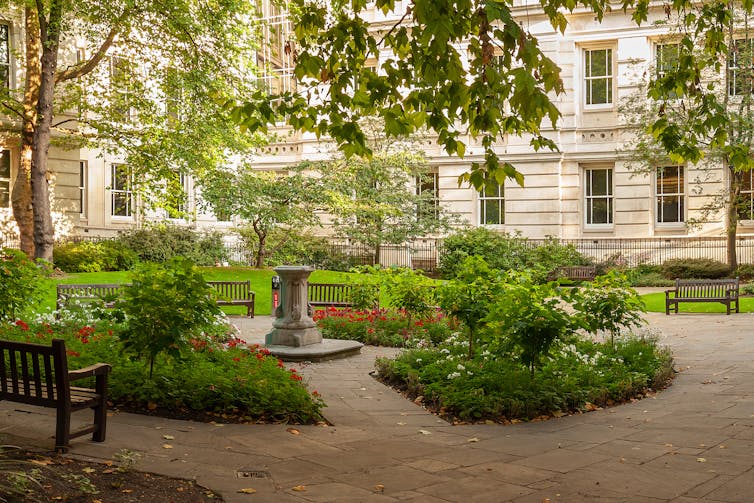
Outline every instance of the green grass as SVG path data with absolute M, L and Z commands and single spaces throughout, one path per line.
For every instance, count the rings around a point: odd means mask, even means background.
M 245 267 L 204 267 L 202 268 L 206 280 L 221 281 L 229 281 L 250 280 L 252 289 L 256 294 L 255 314 L 268 315 L 271 309 L 271 278 L 276 274 L 270 269 L 256 269 Z M 129 282 L 129 274 L 126 270 L 115 272 L 81 273 L 67 274 L 63 277 L 57 277 L 46 281 L 46 290 L 42 307 L 54 308 L 56 299 L 56 284 L 62 283 L 67 284 L 125 283 Z M 352 273 L 318 270 L 313 272 L 309 279 L 312 282 L 332 283 L 345 282 Z M 245 313 L 245 307 L 239 306 L 224 306 L 222 310 L 229 314 L 240 315 Z
M 683 302 L 679 304 L 679 312 L 700 313 L 726 313 L 726 308 L 723 304 L 715 302 L 693 303 Z M 665 312 L 665 292 L 658 292 L 640 296 L 645 304 L 647 311 L 652 312 Z M 750 312 L 754 312 L 754 297 L 742 297 L 740 300 L 740 312 L 745 313 Z

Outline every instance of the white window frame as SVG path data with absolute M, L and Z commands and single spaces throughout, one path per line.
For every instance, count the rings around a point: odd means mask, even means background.
M 10 89 L 12 81 L 11 61 L 12 45 L 11 40 L 12 30 L 11 26 L 6 22 L 0 22 L 0 26 L 4 27 L 6 34 L 5 40 L 0 39 L 0 44 L 5 44 L 5 58 L 0 60 L 0 67 L 5 67 L 5 82 L 0 81 L 0 85 L 4 86 L 5 89 Z
M 591 46 L 582 48 L 583 93 L 582 102 L 585 110 L 608 110 L 614 108 L 616 100 L 616 63 L 615 59 L 616 49 L 614 45 L 601 45 L 599 46 Z M 593 59 L 593 54 L 601 51 L 605 51 L 605 57 L 609 57 L 609 63 L 606 66 L 607 75 L 591 75 L 591 67 L 590 63 Z M 588 103 L 592 99 L 593 93 L 594 83 L 601 80 L 607 80 L 606 85 L 606 89 L 609 93 L 609 101 L 602 103 Z
M 754 73 L 754 64 L 750 64 L 747 68 L 741 68 L 738 64 L 738 49 L 728 56 L 726 66 L 728 82 L 728 87 L 727 91 L 729 96 L 734 97 L 741 97 L 747 91 L 737 92 L 736 79 L 739 72 L 746 70 L 751 73 Z M 738 46 L 739 44 L 744 45 L 748 40 L 749 46 L 748 50 L 750 58 L 754 58 L 754 38 L 741 38 L 734 41 L 734 45 Z M 751 93 L 754 86 L 753 79 L 754 81 L 754 75 L 749 75 L 749 93 Z
M 7 177 L 1 174 L 0 175 L 0 186 L 4 186 L 5 190 L 7 190 L 7 195 L 8 201 L 6 205 L 0 207 L 1 208 L 10 208 L 11 206 L 12 175 L 13 169 L 12 162 L 12 158 L 11 151 L 7 149 L 0 149 L 0 162 L 4 162 L 7 163 L 8 170 Z
M 487 227 L 494 226 L 501 226 L 505 225 L 505 189 L 504 184 L 499 184 L 497 187 L 497 194 L 489 195 L 486 192 L 486 188 L 477 192 L 479 202 L 478 207 L 478 225 Z M 487 223 L 487 204 L 496 204 L 500 217 L 500 221 L 496 223 Z
M 664 166 L 658 166 L 655 170 L 655 178 L 654 182 L 655 192 L 654 200 L 655 204 L 655 225 L 659 227 L 675 227 L 685 225 L 686 217 L 686 178 L 685 167 L 682 165 L 668 165 Z M 660 182 L 662 171 L 669 168 L 677 168 L 679 171 L 679 183 L 677 183 L 676 192 L 664 192 L 664 188 Z M 679 220 L 671 221 L 663 221 L 664 213 L 662 200 L 676 198 L 677 211 Z
M 754 171 L 749 171 L 742 174 L 743 176 L 748 178 L 748 185 L 745 181 L 740 190 L 739 199 L 743 199 L 745 196 L 748 200 L 748 209 L 746 213 L 746 217 L 742 216 L 742 211 L 738 209 L 739 221 L 744 221 L 749 224 L 754 223 Z
M 133 173 L 126 164 L 112 163 L 110 173 L 111 177 L 110 196 L 110 214 L 113 219 L 132 219 L 134 214 L 133 181 Z M 127 184 L 125 188 L 119 188 L 115 185 L 118 179 L 117 172 L 120 169 L 127 169 Z M 126 205 L 126 215 L 115 213 L 116 205 L 116 198 L 119 196 L 124 196 Z
M 586 229 L 593 230 L 603 230 L 612 229 L 614 225 L 615 215 L 615 203 L 614 166 L 590 166 L 583 169 L 584 182 L 583 183 L 584 205 L 584 224 Z M 606 178 L 606 194 L 594 194 L 593 185 L 593 176 L 595 171 L 607 171 L 608 175 Z M 607 210 L 608 222 L 594 222 L 594 204 L 599 200 L 603 200 L 607 201 Z
M 84 160 L 79 160 L 79 210 L 80 218 L 87 218 L 88 214 L 88 161 Z

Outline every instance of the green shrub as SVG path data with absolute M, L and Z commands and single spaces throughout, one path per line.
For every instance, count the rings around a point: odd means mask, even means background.
M 490 267 L 501 271 L 531 269 L 534 279 L 538 282 L 546 282 L 547 274 L 561 266 L 584 265 L 590 262 L 571 244 L 562 244 L 557 238 L 548 238 L 542 245 L 535 245 L 519 235 L 494 232 L 482 226 L 453 234 L 444 239 L 441 246 L 438 270 L 443 278 L 449 279 L 455 277 L 461 265 L 466 257 L 477 256 L 482 258 Z
M 735 276 L 737 276 L 742 280 L 749 280 L 754 279 L 754 264 L 739 264 L 736 272 Z
M 714 279 L 723 278 L 729 275 L 730 269 L 726 264 L 710 259 L 672 259 L 664 262 L 662 266 L 662 273 L 665 278 L 672 279 L 679 278 L 688 279 L 692 278 L 707 279 Z
M 154 363 L 158 355 L 164 354 L 177 358 L 188 348 L 189 340 L 200 335 L 206 328 L 211 326 L 220 310 L 215 301 L 214 291 L 206 282 L 202 274 L 189 260 L 177 257 L 165 265 L 146 263 L 140 265 L 131 275 L 131 284 L 123 287 L 122 295 L 116 302 L 115 309 L 124 314 L 125 324 L 120 334 L 124 352 L 139 358 L 145 358 L 149 364 L 149 376 L 153 375 Z
M 171 225 L 159 225 L 152 227 L 127 231 L 120 234 L 117 240 L 138 254 L 140 260 L 146 262 L 165 263 L 177 256 L 185 257 L 198 265 L 213 265 L 227 260 L 227 252 L 223 242 L 222 234 L 218 232 L 201 233 L 189 228 Z
M 21 251 L 12 249 L 0 249 L 0 320 L 7 319 L 14 319 L 27 309 L 41 301 L 43 293 L 44 279 L 47 275 L 47 270 L 42 268 L 41 264 L 36 264 L 32 261 Z
M 87 241 L 63 243 L 56 245 L 53 251 L 53 255 L 55 266 L 66 272 L 72 273 L 79 272 L 95 272 L 129 270 L 138 261 L 138 255 L 132 250 L 117 240 L 106 240 L 97 242 Z

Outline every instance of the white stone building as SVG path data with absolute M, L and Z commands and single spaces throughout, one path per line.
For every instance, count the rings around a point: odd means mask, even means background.
M 700 177 L 700 172 L 692 166 L 656 166 L 650 173 L 632 173 L 622 151 L 629 139 L 617 109 L 622 99 L 634 92 L 639 78 L 663 54 L 668 27 L 650 22 L 638 27 L 620 10 L 606 14 L 600 23 L 591 12 L 580 10 L 568 15 L 569 25 L 564 35 L 553 29 L 542 12 L 538 1 L 516 0 L 515 13 L 536 36 L 549 57 L 561 67 L 566 93 L 553 98 L 563 115 L 557 130 L 545 130 L 561 150 L 533 152 L 526 139 L 510 136 L 500 140 L 497 149 L 502 159 L 512 162 L 525 176 L 524 188 L 509 180 L 498 190 L 483 194 L 457 183 L 458 176 L 469 169 L 471 163 L 482 160 L 482 148 L 468 137 L 465 158 L 449 156 L 429 138 L 422 144 L 434 176 L 434 182 L 421 189 L 434 191 L 438 203 L 470 223 L 535 238 L 551 236 L 567 239 L 715 236 L 723 235 L 722 211 L 717 213 L 703 225 L 689 226 L 688 221 L 701 218 L 704 205 L 724 188 L 723 170 L 713 170 L 711 176 Z M 130 191 L 128 178 L 118 160 L 99 156 L 98 151 L 52 151 L 57 206 L 79 233 L 106 234 L 140 223 L 141 218 L 165 218 L 165 214 L 139 214 L 139 202 Z M 272 44 L 259 53 L 260 66 L 269 69 L 264 78 L 271 89 L 295 89 L 291 62 L 284 48 L 290 30 L 284 14 L 270 9 L 266 14 L 270 26 L 266 35 Z M 301 160 L 322 158 L 329 155 L 329 147 L 309 135 L 294 134 L 260 152 L 255 165 L 261 169 L 283 170 Z M 0 207 L 9 207 L 7 194 L 14 175 L 18 152 L 12 137 L 2 139 L 3 155 L 0 165 Z M 183 180 L 191 216 L 184 224 L 200 227 L 231 228 L 231 222 L 218 223 L 214 217 L 197 210 L 198 190 L 190 179 Z M 14 85 L 13 41 L 19 37 L 18 28 L 9 20 L 6 42 L 8 61 L 0 63 L 12 69 L 10 85 Z M 373 12 L 371 20 L 376 28 L 394 23 L 399 17 Z M 754 220 L 742 220 L 739 230 L 740 235 L 754 231 Z

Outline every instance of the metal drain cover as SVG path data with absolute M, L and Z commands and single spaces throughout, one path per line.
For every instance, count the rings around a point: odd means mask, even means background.
M 258 470 L 242 468 L 243 469 L 236 470 L 235 474 L 237 478 L 262 479 L 266 479 L 270 477 L 269 472 L 262 470 Z

